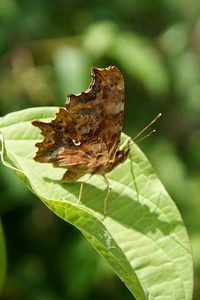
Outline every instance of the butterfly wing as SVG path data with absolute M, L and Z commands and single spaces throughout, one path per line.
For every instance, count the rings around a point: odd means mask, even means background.
M 124 111 L 124 81 L 121 73 L 118 68 L 114 66 L 109 67 L 104 69 L 92 68 L 92 76 L 93 80 L 88 90 L 77 95 L 68 95 L 66 106 L 67 111 L 80 114 L 85 118 L 85 122 L 81 132 L 85 131 L 95 142 L 104 144 L 107 151 L 107 157 L 109 160 L 113 160 L 119 145 L 122 127 Z
M 118 68 L 111 66 L 104 69 L 92 68 L 92 82 L 87 91 L 79 94 L 69 94 L 66 103 L 66 108 L 60 108 L 55 118 L 49 124 L 38 120 L 32 121 L 32 124 L 40 128 L 44 137 L 43 141 L 36 144 L 38 150 L 34 159 L 39 162 L 53 162 L 54 167 L 64 167 L 70 169 L 78 168 L 81 173 L 93 173 L 98 169 L 100 164 L 105 165 L 114 160 L 119 145 L 123 119 L 124 107 L 124 83 L 123 78 Z

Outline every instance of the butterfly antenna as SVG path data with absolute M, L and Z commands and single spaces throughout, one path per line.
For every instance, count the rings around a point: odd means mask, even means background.
M 150 123 L 137 134 L 132 140 L 133 141 L 135 141 L 137 138 L 138 137 L 145 131 L 154 123 L 162 116 L 162 113 L 159 113 Z M 151 133 L 144 137 L 145 138 L 150 135 L 154 133 L 155 131 L 154 129 Z
M 129 137 L 122 145 L 120 148 L 122 149 L 123 148 L 124 150 L 124 147 L 130 140 L 134 142 L 135 143 L 139 143 L 137 142 L 141 141 L 147 137 L 148 137 L 156 132 L 156 130 L 153 130 L 149 133 L 143 137 L 138 140 L 135 140 L 145 131 L 154 123 L 162 116 L 162 113 L 160 113 L 145 127 L 133 138 Z
M 152 130 L 152 131 L 143 137 L 136 141 L 135 142 L 135 138 L 131 139 L 134 143 L 137 143 L 143 140 L 156 132 L 156 130 Z

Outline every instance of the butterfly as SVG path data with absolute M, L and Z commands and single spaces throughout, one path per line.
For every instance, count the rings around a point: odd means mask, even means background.
M 130 149 L 122 150 L 119 148 L 121 135 L 124 111 L 124 82 L 122 74 L 116 66 L 110 66 L 106 68 L 91 68 L 92 78 L 92 82 L 87 90 L 78 94 L 69 94 L 64 108 L 60 108 L 55 117 L 52 121 L 48 123 L 38 120 L 32 120 L 34 126 L 39 127 L 44 138 L 42 142 L 36 143 L 38 150 L 34 158 L 35 161 L 43 163 L 53 163 L 54 167 L 66 168 L 67 170 L 63 176 L 62 183 L 69 183 L 74 182 L 84 175 L 89 174 L 88 178 L 82 182 L 79 194 L 78 204 L 80 202 L 82 194 L 83 185 L 93 174 L 102 175 L 108 187 L 107 195 L 104 201 L 104 215 L 106 212 L 107 200 L 110 194 L 112 188 L 108 180 L 105 175 L 111 171 L 126 160 Z
M 56 114 L 55 118 L 48 123 L 38 120 L 33 120 L 32 124 L 41 129 L 41 133 L 44 137 L 42 142 L 36 143 L 37 150 L 34 160 L 41 163 L 53 163 L 53 167 L 59 167 L 67 169 L 61 181 L 63 183 L 70 183 L 74 182 L 84 175 L 90 174 L 81 184 L 77 205 L 81 200 L 83 185 L 94 174 L 102 175 L 108 187 L 108 191 L 104 201 L 104 214 L 106 214 L 107 202 L 112 189 L 111 185 L 105 175 L 122 163 L 127 159 L 130 148 L 123 150 L 125 144 L 129 142 L 129 138 L 120 148 L 120 142 L 124 112 L 124 82 L 123 77 L 119 69 L 113 65 L 106 68 L 91 68 L 92 78 L 92 82 L 87 90 L 78 94 L 69 94 L 64 108 L 60 108 Z M 141 133 L 155 121 L 154 119 Z

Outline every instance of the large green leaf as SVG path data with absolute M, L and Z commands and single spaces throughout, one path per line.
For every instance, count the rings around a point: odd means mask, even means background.
M 171 300 L 192 299 L 192 256 L 187 233 L 180 215 L 175 205 L 156 176 L 151 166 L 143 154 L 136 145 L 131 146 L 130 154 L 126 162 L 107 175 L 113 189 L 107 205 L 107 215 L 103 215 L 103 202 L 107 192 L 107 186 L 100 176 L 94 176 L 84 185 L 82 199 L 80 205 L 76 205 L 80 187 L 80 181 L 72 184 L 61 184 L 60 180 L 65 170 L 58 168 L 53 168 L 51 164 L 36 163 L 32 158 L 36 150 L 35 143 L 42 138 L 38 129 L 31 125 L 31 120 L 38 119 L 49 121 L 58 109 L 54 107 L 46 107 L 29 109 L 7 115 L 0 120 L 0 126 L 2 134 L 2 160 L 5 165 L 11 168 L 22 181 L 54 212 L 63 219 L 77 227 L 95 248 L 110 264 L 118 275 L 137 299 Z

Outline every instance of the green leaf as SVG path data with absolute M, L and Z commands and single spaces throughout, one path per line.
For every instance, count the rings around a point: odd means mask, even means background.
M 129 74 L 134 78 L 138 78 L 144 86 L 148 92 L 152 95 L 162 95 L 168 92 L 169 86 L 168 76 L 164 65 L 159 54 L 155 48 L 151 47 L 149 42 L 143 37 L 137 34 L 127 32 L 120 35 L 118 34 L 112 49 L 111 56 L 121 63 L 121 64 L 127 72 Z
M 100 176 L 94 176 L 84 185 L 83 194 L 80 205 L 76 205 L 80 187 L 80 182 L 69 184 L 61 184 L 60 180 L 65 170 L 58 168 L 53 168 L 51 164 L 36 163 L 32 158 L 36 150 L 35 143 L 42 139 L 39 130 L 31 125 L 31 120 L 38 119 L 49 121 L 58 109 L 54 107 L 46 107 L 29 109 L 10 114 L 0 119 L 0 126 L 2 134 L 2 162 L 13 170 L 20 179 L 56 214 L 79 229 L 94 247 L 109 263 L 117 274 L 136 298 L 140 300 L 151 299 L 160 300 L 177 299 L 192 299 L 192 255 L 187 233 L 180 215 L 175 205 L 156 176 L 151 166 L 145 156 L 136 145 L 131 146 L 130 155 L 126 161 L 106 176 L 113 187 L 107 206 L 107 215 L 103 215 L 103 204 L 107 191 L 107 186 Z M 126 138 L 123 134 L 122 140 Z

